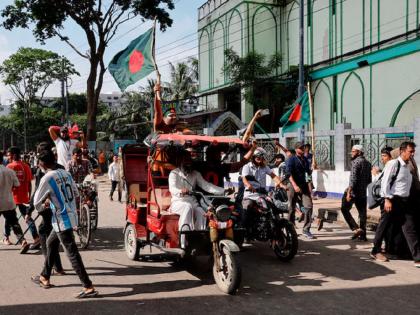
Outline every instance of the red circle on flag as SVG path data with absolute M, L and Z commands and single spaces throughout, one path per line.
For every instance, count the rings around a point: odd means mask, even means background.
M 140 71 L 141 70 L 144 63 L 144 58 L 143 54 L 139 51 L 138 50 L 134 50 L 130 56 L 129 63 L 129 70 L 131 73 L 135 73 Z

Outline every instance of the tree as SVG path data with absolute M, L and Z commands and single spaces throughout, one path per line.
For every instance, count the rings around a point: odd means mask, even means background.
M 106 48 L 114 37 L 122 24 L 136 17 L 140 16 L 143 20 L 156 18 L 160 24 L 160 28 L 163 32 L 167 27 L 172 25 L 172 20 L 164 6 L 171 11 L 174 7 L 173 0 L 111 0 L 106 2 L 102 0 L 14 0 L 14 4 L 6 6 L 1 14 L 5 19 L 2 24 L 6 29 L 11 30 L 17 27 L 29 28 L 33 24 L 33 33 L 36 39 L 42 43 L 46 40 L 56 36 L 65 42 L 81 56 L 89 61 L 90 66 L 86 89 L 87 101 L 87 136 L 88 140 L 96 140 L 96 119 L 99 97 L 101 90 L 106 67 L 103 59 Z M 84 31 L 89 48 L 89 52 L 84 53 L 77 49 L 63 32 L 65 24 L 69 19 Z
M 198 89 L 198 59 L 191 58 L 188 62 L 181 62 L 174 65 L 169 62 L 170 67 L 171 71 L 170 76 L 171 80 L 168 85 L 168 92 L 171 99 L 175 101 L 182 100 L 189 98 L 197 93 Z
M 4 85 L 7 85 L 18 100 L 17 104 L 23 107 L 22 116 L 23 114 L 24 145 L 25 151 L 27 148 L 27 143 L 26 139 L 27 133 L 27 127 L 28 111 L 32 105 L 42 100 L 45 92 L 50 85 L 55 81 L 61 79 L 65 76 L 74 74 L 78 74 L 69 60 L 53 52 L 40 49 L 30 48 L 20 48 L 17 52 L 4 61 L 0 68 L 0 74 L 3 78 Z
M 69 75 L 78 74 L 74 67 L 67 58 L 61 57 L 57 54 L 53 52 L 40 49 L 30 48 L 20 48 L 17 52 L 4 61 L 0 68 L 0 74 L 3 78 L 4 84 L 8 86 L 17 99 L 23 104 L 29 106 L 39 100 L 41 101 L 47 88 L 55 81 L 61 79 L 65 75 Z
M 280 83 L 275 83 L 275 70 L 281 66 L 281 54 L 275 54 L 271 56 L 267 59 L 266 55 L 252 51 L 243 57 L 240 57 L 236 52 L 229 48 L 225 52 L 226 62 L 223 70 L 229 77 L 232 83 L 245 90 L 244 97 L 246 102 L 252 105 L 254 109 L 261 108 L 269 106 L 272 119 L 278 116 L 279 112 L 279 105 L 278 98 L 274 98 L 273 96 L 279 97 L 280 91 L 283 91 L 283 87 Z M 270 129 L 272 130 L 276 128 L 274 119 L 270 123 Z M 271 95 L 271 99 L 267 100 L 264 96 Z

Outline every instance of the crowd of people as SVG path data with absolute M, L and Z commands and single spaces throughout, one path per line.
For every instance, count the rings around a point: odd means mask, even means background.
M 12 229 L 21 246 L 21 254 L 40 247 L 44 257 L 44 263 L 40 274 L 31 277 L 31 281 L 46 289 L 52 287 L 50 280 L 53 269 L 56 275 L 64 275 L 65 271 L 62 266 L 59 251 L 59 245 L 62 245 L 73 268 L 84 287 L 75 297 L 80 298 L 92 297 L 98 294 L 88 276 L 74 238 L 73 231 L 77 226 L 79 191 L 76 185 L 81 183 L 88 174 L 95 176 L 85 147 L 83 133 L 79 134 L 81 141 L 70 138 L 68 127 L 53 127 L 48 130 L 55 145 L 54 149 L 48 142 L 40 143 L 37 148 L 37 167 L 32 172 L 30 165 L 23 161 L 20 149 L 16 147 L 9 147 L 5 160 L 3 152 L 0 152 L 0 158 L 3 162 L 0 166 L 0 213 L 5 218 L 3 243 L 7 245 L 11 244 L 9 237 Z M 16 211 L 16 206 L 32 234 L 33 244 L 28 243 L 20 226 Z M 32 215 L 34 210 L 43 219 L 38 230 Z M 35 190 L 32 194 L 32 181 L 35 176 Z
M 23 154 L 18 147 L 8 148 L 6 156 L 0 151 L 0 209 L 0 213 L 5 219 L 3 244 L 11 245 L 10 235 L 12 230 L 21 246 L 21 253 L 40 248 L 44 256 L 44 262 L 40 274 L 31 277 L 31 281 L 44 288 L 51 288 L 51 274 L 65 275 L 59 252 L 59 244 L 63 246 L 73 268 L 84 288 L 77 294 L 77 298 L 93 297 L 98 294 L 87 273 L 75 242 L 73 231 L 77 226 L 79 195 L 78 185 L 82 184 L 88 175 L 95 178 L 97 174 L 107 174 L 111 184 L 109 199 L 113 201 L 115 190 L 121 203 L 124 180 L 121 148 L 118 153 L 99 151 L 97 158 L 87 150 L 83 132 L 71 135 L 67 126 L 51 126 L 48 131 L 55 147 L 46 142 L 39 144 L 35 153 Z M 205 212 L 192 194 L 197 187 L 212 194 L 224 194 L 224 179 L 230 180 L 230 173 L 240 172 L 236 204 L 241 208 L 241 225 L 247 230 L 250 225 L 250 215 L 260 194 L 267 194 L 267 175 L 274 181 L 276 187 L 287 192 L 288 218 L 294 225 L 298 211 L 299 221 L 303 223 L 302 235 L 310 240 L 316 238 L 312 233 L 314 186 L 312 182 L 312 171 L 317 168 L 309 145 L 298 141 L 291 150 L 275 142 L 277 150 L 273 165 L 267 165 L 266 152 L 251 140 L 247 151 L 238 162 L 226 162 L 223 158 L 223 150 L 214 145 L 207 146 L 205 163 L 199 160 L 192 144 L 186 145 L 180 164 L 170 169 L 168 183 L 172 199 L 169 211 L 179 215 L 179 229 L 204 229 L 206 224 Z M 386 262 L 390 255 L 406 255 L 412 258 L 416 267 L 420 267 L 420 217 L 417 210 L 420 188 L 418 171 L 414 156 L 416 145 L 412 142 L 405 142 L 397 149 L 386 147 L 380 152 L 384 168 L 382 172 L 377 166 L 373 167 L 366 159 L 362 145 L 354 145 L 351 151 L 352 158 L 349 184 L 343 195 L 341 209 L 343 216 L 353 233 L 352 240 L 367 241 L 367 189 L 372 180 L 380 183 L 382 200 L 380 204 L 381 214 L 370 254 L 373 259 Z M 162 111 L 159 95 L 160 88 L 156 85 L 154 133 L 180 132 L 190 134 L 189 130 L 178 128 L 176 112 L 173 108 Z M 16 207 L 32 235 L 33 243 L 29 244 L 19 223 Z M 245 142 L 261 112 L 258 111 L 245 132 Z M 354 204 L 359 214 L 359 223 L 354 219 L 350 211 Z M 37 229 L 33 214 L 35 210 L 43 220 Z M 318 229 L 322 228 L 322 217 L 318 222 Z M 35 179 L 35 188 L 32 192 L 32 179 Z M 185 240 L 181 239 L 181 247 L 185 247 Z

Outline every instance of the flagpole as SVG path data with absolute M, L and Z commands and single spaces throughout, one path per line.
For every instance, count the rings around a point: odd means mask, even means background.
M 152 54 L 154 66 L 156 73 L 157 78 L 156 82 L 160 87 L 161 80 L 161 76 L 156 62 L 156 58 L 155 54 L 156 46 L 155 42 L 156 36 L 156 31 L 157 17 L 154 18 L 153 33 L 153 43 Z M 161 100 L 161 98 L 160 91 L 158 91 L 156 92 L 157 96 L 157 98 L 160 102 Z
M 313 155 L 312 160 L 313 168 L 316 169 L 315 150 L 315 139 L 314 120 L 314 116 L 313 101 L 311 91 L 310 83 L 308 80 L 307 85 L 307 90 L 309 103 L 310 115 L 311 138 L 312 153 Z

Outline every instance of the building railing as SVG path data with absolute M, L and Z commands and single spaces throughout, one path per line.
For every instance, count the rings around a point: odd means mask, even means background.
M 358 128 L 352 129 L 350 124 L 346 123 L 342 124 L 337 124 L 334 130 L 323 130 L 315 131 L 314 153 L 317 167 L 322 170 L 349 171 L 351 166 L 351 149 L 353 145 L 358 144 L 363 145 L 365 158 L 373 165 L 382 167 L 381 160 L 381 149 L 388 146 L 394 148 L 398 148 L 403 141 L 413 141 L 420 145 L 420 118 L 416 118 L 412 125 L 400 127 L 372 128 Z M 266 157 L 268 162 L 274 161 L 275 147 L 274 140 L 278 139 L 283 146 L 289 149 L 293 149 L 296 142 L 301 141 L 301 136 L 299 132 L 283 133 L 280 128 L 278 133 L 264 134 L 255 134 L 259 146 L 264 148 L 267 153 Z M 305 133 L 303 141 L 306 143 L 311 143 L 312 133 L 308 131 Z M 420 163 L 420 153 L 416 153 L 416 160 Z

